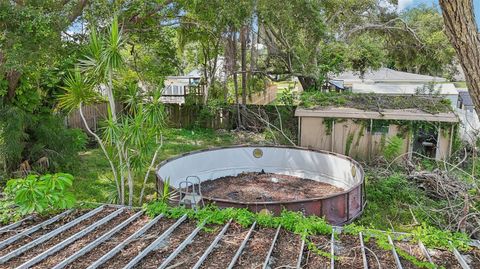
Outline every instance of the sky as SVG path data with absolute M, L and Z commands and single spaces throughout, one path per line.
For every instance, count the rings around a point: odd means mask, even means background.
M 401 10 L 406 9 L 417 6 L 417 5 L 422 4 L 431 5 L 433 4 L 438 5 L 438 0 L 398 0 L 398 8 Z M 476 22 L 477 20 L 477 24 L 480 28 L 480 0 L 473 0 L 475 12 Z

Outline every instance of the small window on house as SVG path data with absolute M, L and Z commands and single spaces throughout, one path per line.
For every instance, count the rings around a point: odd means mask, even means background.
M 173 85 L 173 90 L 172 95 L 178 95 L 178 90 L 179 86 L 175 85 L 174 87 Z
M 163 95 L 170 95 L 171 93 L 171 87 L 173 86 L 170 85 L 166 87 L 165 88 L 163 92 Z

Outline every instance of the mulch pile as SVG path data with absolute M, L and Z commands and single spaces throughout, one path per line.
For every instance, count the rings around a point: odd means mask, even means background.
M 203 182 L 201 184 L 202 195 L 207 197 L 245 202 L 283 201 L 285 201 L 320 197 L 344 191 L 343 189 L 326 183 L 319 182 L 309 179 L 301 178 L 293 176 L 269 173 L 252 173 L 242 173 L 236 176 L 227 176 Z

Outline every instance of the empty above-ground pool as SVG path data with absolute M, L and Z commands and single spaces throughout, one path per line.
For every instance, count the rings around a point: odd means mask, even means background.
M 296 147 L 260 146 L 233 146 L 192 152 L 166 160 L 159 165 L 156 171 L 159 191 L 161 194 L 165 182 L 177 193 L 177 201 L 181 203 L 187 202 L 198 204 L 204 204 L 213 203 L 220 207 L 244 207 L 256 212 L 264 210 L 279 214 L 283 208 L 295 211 L 300 211 L 307 215 L 324 216 L 330 223 L 338 225 L 349 222 L 361 214 L 365 203 L 364 178 L 362 167 L 354 160 L 345 156 L 329 152 Z

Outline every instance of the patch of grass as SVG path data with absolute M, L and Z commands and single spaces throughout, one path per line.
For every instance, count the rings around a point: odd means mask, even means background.
M 97 202 L 103 203 L 108 202 L 112 202 L 116 192 L 115 183 L 111 180 L 112 176 L 109 164 L 105 157 L 100 149 L 94 149 L 80 153 L 80 161 L 73 171 L 65 171 L 74 175 L 73 191 L 78 201 Z M 195 129 L 191 130 L 185 129 L 167 129 L 164 134 L 164 145 L 158 159 L 158 163 L 173 156 L 187 152 L 211 147 L 215 147 L 234 144 L 234 139 L 231 134 L 226 132 L 221 134 L 210 129 Z M 147 183 L 146 192 L 147 198 L 155 192 L 155 175 L 152 173 Z M 143 179 L 143 175 L 138 175 L 135 181 L 135 187 L 136 197 L 138 197 Z
M 409 232 L 422 223 L 433 225 L 441 221 L 442 217 L 435 214 L 431 209 L 437 208 L 441 208 L 443 204 L 441 201 L 436 201 L 428 198 L 424 192 L 412 183 L 407 180 L 404 174 L 396 173 L 383 178 L 374 172 L 366 172 L 366 185 L 367 205 L 364 212 L 360 218 L 355 222 L 356 224 L 383 230 L 391 230 Z

